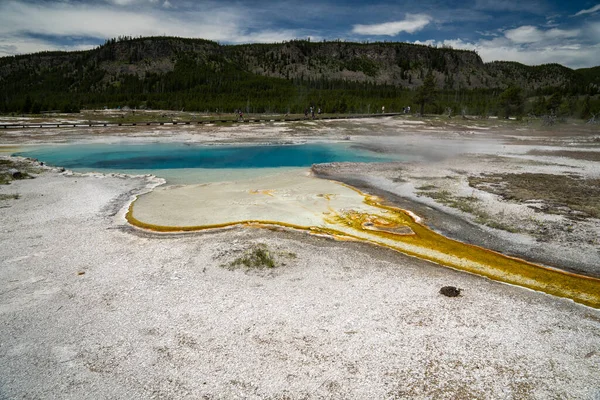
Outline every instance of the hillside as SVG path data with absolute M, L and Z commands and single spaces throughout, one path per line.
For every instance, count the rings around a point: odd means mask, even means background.
M 475 52 L 400 43 L 366 43 L 293 41 L 276 44 L 222 45 L 207 40 L 164 37 L 111 40 L 94 50 L 75 52 L 49 52 L 0 58 L 0 111 L 8 112 L 22 110 L 28 106 L 34 110 L 125 105 L 199 110 L 228 109 L 247 107 L 263 111 L 299 111 L 310 103 L 343 112 L 359 108 L 363 111 L 383 102 L 399 108 L 411 101 L 414 89 L 421 86 L 428 71 L 433 72 L 437 89 L 446 96 L 446 103 L 438 102 L 437 109 L 444 106 L 489 108 L 493 97 L 510 86 L 522 87 L 530 95 L 554 94 L 557 90 L 566 95 L 596 94 L 600 85 L 600 67 L 574 70 L 555 64 L 531 67 L 511 62 L 484 63 Z

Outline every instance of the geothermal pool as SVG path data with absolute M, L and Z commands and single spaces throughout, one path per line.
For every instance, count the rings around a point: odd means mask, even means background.
M 126 142 L 113 144 L 71 144 L 47 146 L 20 152 L 14 155 L 36 158 L 50 165 L 59 166 L 79 172 L 117 172 L 133 174 L 142 174 L 149 173 L 167 179 L 168 183 L 178 184 L 214 182 L 235 179 L 243 179 L 283 170 L 309 167 L 313 164 L 333 162 L 363 162 L 412 161 L 420 158 L 407 152 L 403 154 L 382 154 L 363 149 L 351 143 L 320 143 L 285 145 L 205 145 L 181 143 L 157 143 L 135 144 Z
M 351 161 L 355 162 L 406 161 L 419 159 L 409 154 L 380 154 L 346 143 L 257 146 L 206 146 L 178 143 L 122 144 L 84 144 L 43 147 L 16 154 L 38 159 L 52 165 L 61 166 L 77 171 L 119 172 L 140 174 L 149 173 L 166 178 L 167 184 L 137 198 L 129 207 L 126 218 L 133 226 L 161 232 L 176 232 L 220 228 L 236 225 L 249 225 L 261 227 L 282 226 L 345 240 L 358 240 L 397 250 L 403 253 L 501 281 L 568 298 L 595 307 L 600 307 L 600 285 L 597 279 L 567 273 L 452 240 L 430 230 L 411 212 L 386 205 L 383 200 L 337 182 L 312 177 L 307 167 L 315 163 Z

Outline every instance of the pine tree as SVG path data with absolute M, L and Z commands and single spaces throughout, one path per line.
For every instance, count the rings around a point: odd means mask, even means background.
M 584 119 L 588 119 L 591 115 L 590 99 L 590 95 L 588 94 L 585 98 L 583 103 L 583 107 L 581 113 L 581 118 Z
M 505 90 L 499 97 L 499 102 L 505 118 L 508 119 L 511 114 L 519 116 L 523 113 L 524 99 L 522 93 L 522 88 L 514 86 Z
M 31 95 L 27 95 L 24 103 L 22 108 L 22 112 L 24 113 L 28 113 L 31 111 L 32 105 L 32 100 L 30 96 Z
M 424 80 L 423 84 L 417 91 L 416 97 L 416 101 L 420 106 L 420 112 L 423 116 L 425 105 L 434 102 L 436 97 L 436 87 L 435 78 L 431 69 L 429 71 Z

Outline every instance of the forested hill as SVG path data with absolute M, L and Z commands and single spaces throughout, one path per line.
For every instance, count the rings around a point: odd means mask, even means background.
M 312 104 L 318 104 L 330 112 L 367 112 L 384 103 L 392 110 L 410 102 L 414 96 L 414 90 L 422 85 L 427 73 L 432 72 L 439 95 L 438 100 L 429 106 L 438 109 L 448 106 L 471 108 L 473 112 L 487 112 L 494 107 L 494 98 L 509 86 L 521 87 L 529 97 L 560 94 L 561 99 L 581 95 L 596 95 L 600 89 L 600 67 L 575 70 L 556 64 L 529 66 L 512 62 L 483 63 L 476 52 L 401 43 L 386 43 L 314 42 L 299 40 L 276 44 L 223 45 L 206 40 L 163 37 L 146 38 L 111 40 L 94 50 L 75 52 L 48 52 L 0 58 L 0 112 L 33 111 L 52 109 L 76 109 L 82 107 L 120 106 L 202 110 L 245 108 L 257 112 L 268 111 L 297 112 Z

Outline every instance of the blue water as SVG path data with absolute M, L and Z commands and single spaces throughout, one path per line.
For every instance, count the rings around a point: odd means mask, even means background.
M 306 167 L 316 163 L 352 161 L 353 162 L 376 162 L 398 160 L 397 157 L 386 156 L 353 147 L 346 143 L 323 144 L 242 146 L 207 146 L 178 143 L 151 143 L 147 144 L 78 144 L 49 146 L 18 153 L 16 155 L 35 158 L 48 164 L 75 170 L 121 171 L 126 170 L 153 170 L 199 168 L 205 169 L 242 168 Z
M 49 165 L 59 166 L 79 172 L 116 172 L 135 175 L 151 174 L 165 179 L 168 184 L 192 184 L 250 179 L 259 176 L 266 176 L 284 173 L 289 170 L 308 167 L 315 163 L 336 162 L 373 162 L 414 160 L 418 158 L 411 155 L 383 155 L 358 148 L 349 143 L 310 144 L 294 145 L 235 146 L 227 145 L 212 146 L 180 143 L 155 143 L 141 144 L 120 143 L 116 144 L 71 144 L 40 147 L 18 153 L 16 155 L 35 158 Z

